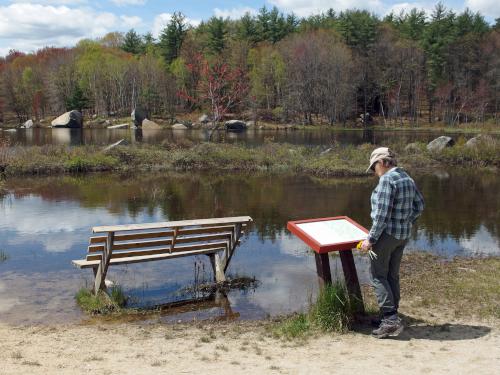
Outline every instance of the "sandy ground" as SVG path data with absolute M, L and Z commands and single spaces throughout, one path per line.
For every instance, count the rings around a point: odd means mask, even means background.
M 288 342 L 272 337 L 270 323 L 255 322 L 231 323 L 207 323 L 184 325 L 121 323 L 101 323 L 88 325 L 19 327 L 0 325 L 0 374 L 182 374 L 248 374 L 252 373 L 287 374 L 453 374 L 498 374 L 500 370 L 500 330 L 498 324 L 474 324 L 461 322 L 441 323 L 436 321 L 432 323 L 409 323 L 404 333 L 396 339 L 377 340 L 369 336 L 369 326 L 358 328 L 357 332 L 344 335 L 322 335 L 309 338 L 306 342 L 296 341 Z

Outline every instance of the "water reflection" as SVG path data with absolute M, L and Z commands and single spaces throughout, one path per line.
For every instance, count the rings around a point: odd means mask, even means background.
M 180 131 L 176 130 L 106 129 L 71 129 L 57 128 L 51 129 L 35 128 L 33 129 L 18 129 L 14 132 L 0 132 L 0 140 L 8 139 L 11 144 L 24 145 L 44 145 L 48 144 L 61 145 L 101 145 L 110 144 L 122 139 L 126 139 L 133 143 L 161 144 L 163 142 L 175 142 L 188 141 L 196 143 L 207 141 L 209 137 L 209 131 L 201 129 Z M 318 145 L 326 147 L 335 144 L 360 144 L 364 143 L 379 144 L 398 142 L 408 143 L 417 141 L 428 142 L 440 135 L 439 132 L 425 130 L 421 131 L 412 130 L 408 131 L 388 131 L 367 129 L 363 130 L 330 130 L 326 129 L 318 130 L 260 130 L 256 129 L 243 132 L 230 132 L 220 131 L 215 133 L 212 140 L 216 142 L 241 143 L 249 145 L 259 145 L 269 140 L 300 145 Z M 455 134 L 448 134 L 456 139 L 461 136 L 460 132 Z
M 62 321 L 82 319 L 73 301 L 74 294 L 83 284 L 91 285 L 91 272 L 74 270 L 70 260 L 84 257 L 91 227 L 97 225 L 228 216 L 251 215 L 255 223 L 234 257 L 229 270 L 233 275 L 254 276 L 261 282 L 259 289 L 244 292 L 232 291 L 227 295 L 232 309 L 245 320 L 301 310 L 317 292 L 314 260 L 306 246 L 286 231 L 286 221 L 294 219 L 346 214 L 365 225 L 369 225 L 369 195 L 377 180 L 371 178 L 353 179 L 317 179 L 304 176 L 173 174 L 125 176 L 107 174 L 78 177 L 26 178 L 10 179 L 5 183 L 9 192 L 0 202 L 0 247 L 9 257 L 0 264 L 0 319 L 13 322 Z M 412 235 L 410 247 L 425 250 L 447 256 L 466 255 L 500 255 L 500 200 L 499 195 L 500 181 L 494 173 L 449 172 L 414 176 L 426 197 L 427 207 Z M 193 282 L 196 264 L 205 264 L 205 270 L 211 270 L 207 259 L 201 256 L 158 262 L 112 267 L 109 277 L 124 286 L 127 293 L 149 304 L 161 304 L 177 300 L 179 290 Z M 367 260 L 360 257 L 356 259 L 362 283 L 367 281 Z M 341 266 L 335 257 L 332 262 L 333 273 L 341 276 Z M 188 316 L 206 316 L 201 312 L 189 312 Z

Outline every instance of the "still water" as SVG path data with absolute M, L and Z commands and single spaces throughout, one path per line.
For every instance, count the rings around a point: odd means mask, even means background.
M 304 309 L 317 291 L 314 258 L 306 246 L 287 232 L 286 221 L 294 219 L 346 215 L 369 227 L 369 196 L 377 180 L 372 177 L 357 179 L 318 179 L 305 176 L 228 174 L 224 175 L 196 174 L 122 175 L 99 175 L 9 179 L 6 183 L 7 193 L 0 198 L 0 249 L 4 255 L 0 263 L 0 321 L 19 324 L 79 322 L 86 319 L 75 304 L 74 295 L 80 287 L 91 284 L 91 271 L 72 268 L 71 260 L 85 257 L 91 226 L 199 218 L 250 215 L 255 221 L 233 258 L 228 271 L 231 275 L 256 277 L 260 284 L 256 289 L 230 291 L 226 306 L 206 305 L 201 310 L 165 315 L 160 319 L 167 321 L 202 319 L 209 317 L 237 316 L 241 319 L 255 319 Z M 462 171 L 437 172 L 414 176 L 426 199 L 426 210 L 414 229 L 408 249 L 418 249 L 447 257 L 500 255 L 500 180 L 494 173 L 466 173 Z M 202 256 L 110 268 L 109 278 L 119 283 L 136 306 L 155 305 L 190 297 L 183 289 L 193 283 L 195 278 L 210 279 L 211 269 L 206 259 Z M 361 282 L 367 283 L 367 259 L 357 255 L 356 260 Z M 331 271 L 341 278 L 341 265 L 333 258 Z
M 205 130 L 151 130 L 105 129 L 70 129 L 56 128 L 52 129 L 37 128 L 33 129 L 18 129 L 14 131 L 0 131 L 0 141 L 4 139 L 13 145 L 45 145 L 49 144 L 60 145 L 89 145 L 93 144 L 100 145 L 110 144 L 122 139 L 126 139 L 133 143 L 161 144 L 163 142 L 178 142 L 187 141 L 196 143 L 209 140 L 209 132 Z M 213 141 L 233 143 L 243 143 L 250 146 L 262 144 L 267 140 L 302 145 L 320 145 L 327 146 L 335 143 L 356 145 L 364 143 L 381 144 L 395 141 L 408 143 L 417 141 L 428 142 L 442 134 L 438 132 L 425 130 L 421 131 L 413 130 L 408 131 L 336 130 L 316 130 L 250 130 L 243 132 L 228 132 L 220 131 L 214 134 Z M 448 134 L 456 139 L 460 134 Z

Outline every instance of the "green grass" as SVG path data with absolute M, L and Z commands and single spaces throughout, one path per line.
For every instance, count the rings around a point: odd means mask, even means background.
M 75 297 L 77 304 L 87 313 L 94 315 L 99 315 L 119 312 L 126 305 L 126 297 L 119 286 L 115 286 L 110 291 L 109 295 L 103 291 L 99 291 L 97 295 L 96 295 L 91 291 L 86 288 L 81 288 L 77 293 Z
M 331 285 L 328 285 L 320 291 L 316 302 L 312 304 L 307 313 L 296 314 L 278 323 L 274 329 L 274 335 L 287 339 L 293 339 L 304 338 L 315 332 L 327 332 L 344 333 L 348 331 L 353 320 L 354 314 L 354 306 L 348 295 L 347 291 L 343 283 L 337 282 Z
M 445 261 L 433 255 L 422 253 L 412 253 L 404 256 L 401 268 L 401 285 L 403 301 L 410 308 L 423 309 L 429 311 L 435 310 L 456 317 L 469 317 L 474 316 L 484 319 L 493 318 L 500 319 L 500 265 L 500 257 L 483 258 L 457 258 Z

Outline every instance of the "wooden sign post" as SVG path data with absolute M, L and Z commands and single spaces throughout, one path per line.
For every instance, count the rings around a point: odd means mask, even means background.
M 349 295 L 359 301 L 359 312 L 364 312 L 364 308 L 361 290 L 355 266 L 352 250 L 361 241 L 367 238 L 368 230 L 345 215 L 344 216 L 334 217 L 292 221 L 288 222 L 287 229 L 302 240 L 314 250 L 315 256 L 318 279 L 320 287 L 332 283 L 328 253 L 332 251 L 339 251 L 343 271 Z

